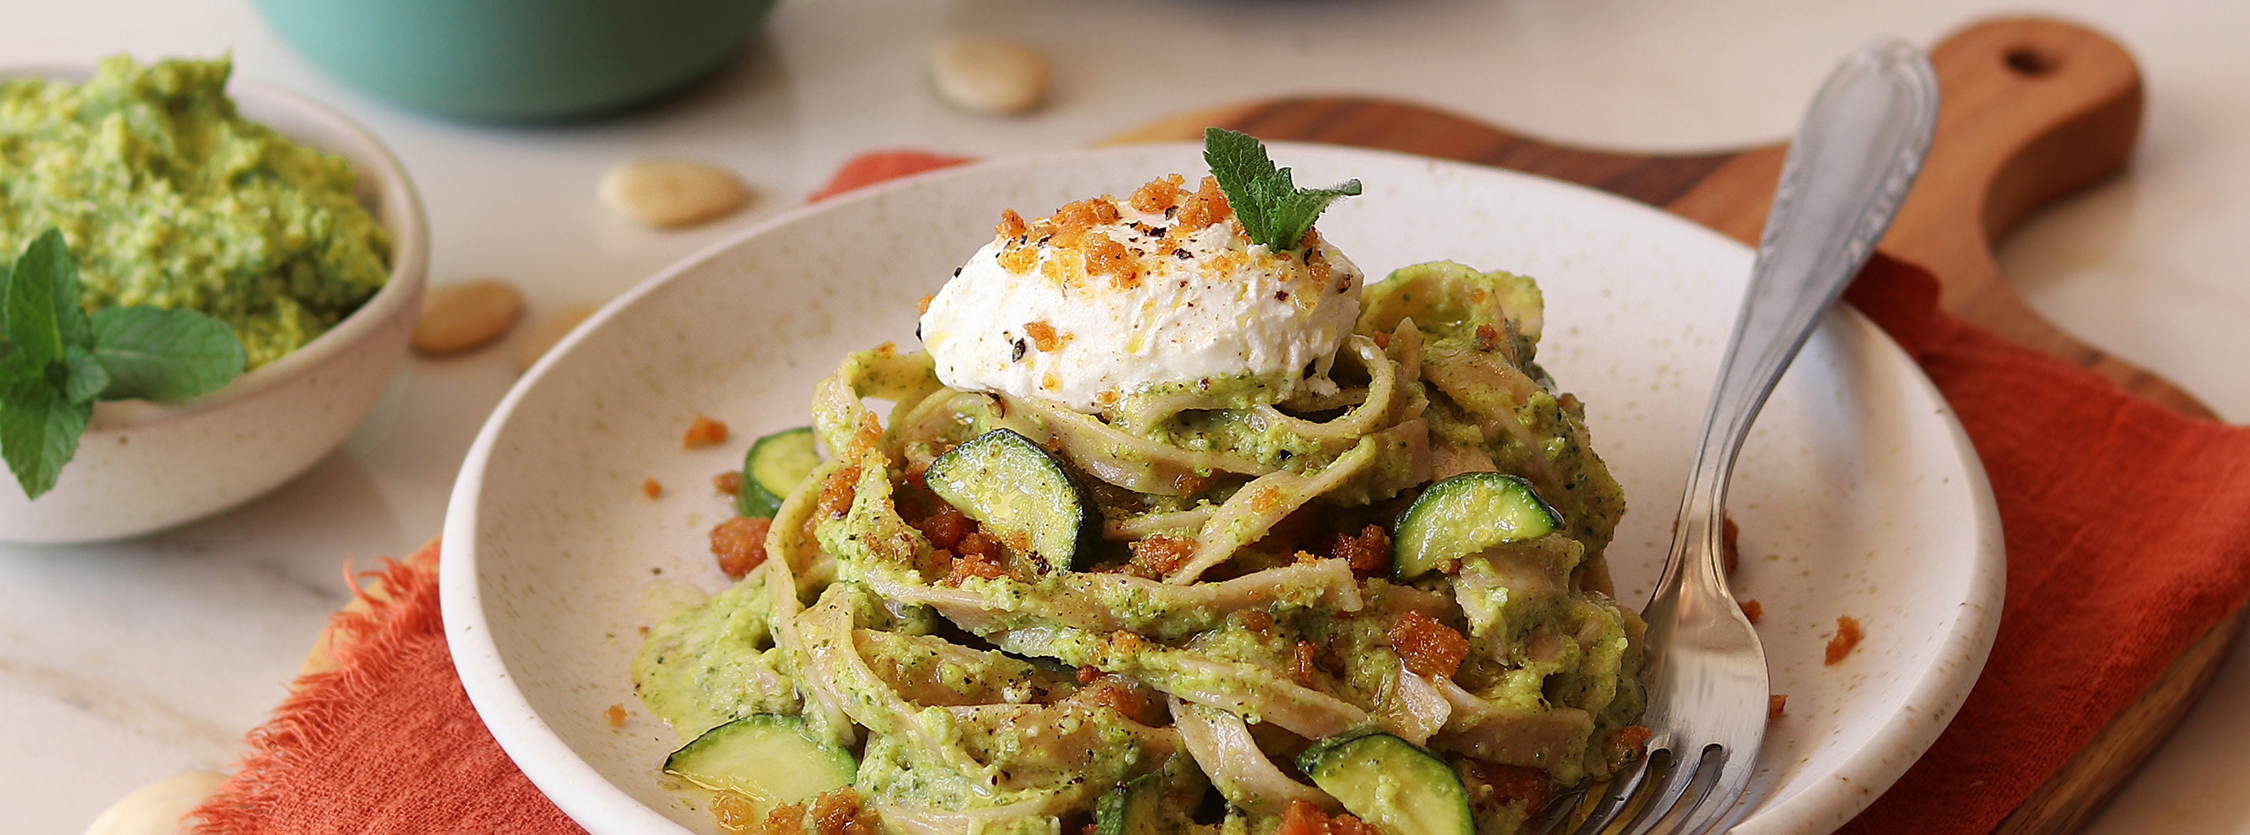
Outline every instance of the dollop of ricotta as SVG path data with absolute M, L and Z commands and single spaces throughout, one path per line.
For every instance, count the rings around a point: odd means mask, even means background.
M 1246 391 L 1258 402 L 1279 402 L 1305 383 L 1324 385 L 1328 366 L 1359 317 L 1362 272 L 1314 231 L 1300 250 L 1279 253 L 1251 242 L 1211 179 L 1189 194 L 1175 175 L 1152 182 L 1123 201 L 1105 195 L 1065 206 L 1051 217 L 1027 224 L 1012 211 L 1004 213 L 995 240 L 981 248 L 927 304 L 919 329 L 941 381 L 954 388 L 1049 400 L 1089 414 L 1107 411 L 1126 397 L 1159 388 L 1182 394 L 1210 393 L 1213 406 L 1239 406 Z

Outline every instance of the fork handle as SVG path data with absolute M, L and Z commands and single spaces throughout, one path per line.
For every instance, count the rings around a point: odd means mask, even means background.
M 1703 422 L 1681 508 L 1677 545 L 1715 535 L 1734 463 L 1754 419 L 1819 320 L 1871 254 L 1917 174 L 1934 130 L 1938 95 L 1935 74 L 1922 52 L 1903 42 L 1888 40 L 1857 52 L 1830 77 L 1813 102 L 1789 150 L 1737 320 Z M 1724 588 L 1719 549 L 1704 549 L 1705 576 Z M 1667 574 L 1684 568 L 1668 564 Z

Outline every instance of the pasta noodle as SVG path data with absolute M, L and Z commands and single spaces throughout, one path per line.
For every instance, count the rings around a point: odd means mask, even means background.
M 831 455 L 781 502 L 767 539 L 768 560 L 731 592 L 659 626 L 635 666 L 637 684 L 685 737 L 757 711 L 801 716 L 819 743 L 857 754 L 856 790 L 888 828 L 910 833 L 1078 831 L 1103 797 L 1136 785 L 1160 792 L 1162 818 L 1178 832 L 1266 832 L 1292 800 L 1337 812 L 1338 801 L 1298 773 L 1290 759 L 1316 741 L 1375 728 L 1427 747 L 1466 776 L 1509 767 L 1567 787 L 1606 776 L 1639 752 L 1616 743 L 1640 710 L 1638 617 L 1609 600 L 1602 552 L 1624 504 L 1605 468 L 1587 446 L 1580 405 L 1550 388 L 1534 361 L 1541 312 L 1528 279 L 1436 263 L 1408 268 L 1369 289 L 1358 327 L 1319 378 L 1280 402 L 1212 410 L 1171 392 L 1128 396 L 1098 415 L 1035 398 L 945 388 L 927 355 L 884 348 L 852 354 L 813 394 L 814 428 Z M 1100 515 L 1099 532 L 1066 567 L 1029 560 L 1031 545 L 962 519 L 923 479 L 946 452 L 1003 428 L 1046 450 L 1074 476 Z M 1404 580 L 1391 574 L 1389 532 L 1404 508 L 1438 478 L 1487 469 L 1521 475 L 1562 519 L 1556 532 L 1494 547 L 1455 568 Z M 1475 807 L 1479 832 L 1511 832 L 1539 810 L 1489 797 Z M 1461 642 L 1454 656 L 1399 645 L 1409 612 Z M 741 676 L 726 658 L 757 657 L 766 677 Z M 865 404 L 869 398 L 894 402 L 887 427 Z M 1455 658 L 1452 668 L 1415 668 L 1424 657 Z

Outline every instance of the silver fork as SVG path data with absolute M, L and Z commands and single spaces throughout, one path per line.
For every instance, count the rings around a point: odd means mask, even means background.
M 1738 821 L 1736 805 L 1751 778 L 1768 716 L 1768 676 L 1761 642 L 1728 589 L 1722 566 L 1722 511 L 1732 467 L 1753 420 L 1823 313 L 1861 267 L 1892 220 L 1928 149 L 1937 114 L 1937 84 L 1927 58 L 1907 43 L 1886 40 L 1854 53 L 1833 73 L 1816 96 L 1788 153 L 1745 296 L 1703 423 L 1666 567 L 1645 612 L 1648 754 L 1609 783 L 1576 833 L 1703 833 Z

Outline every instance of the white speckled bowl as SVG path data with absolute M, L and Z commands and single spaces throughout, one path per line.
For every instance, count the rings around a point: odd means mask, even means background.
M 427 268 L 427 233 L 420 203 L 402 167 L 374 137 L 339 114 L 290 93 L 236 80 L 228 86 L 240 114 L 298 142 L 345 157 L 359 174 L 357 197 L 392 235 L 391 276 L 385 287 L 339 325 L 290 355 L 244 374 L 219 391 L 176 405 L 126 401 L 98 403 L 76 455 L 50 493 L 29 501 L 13 477 L 0 472 L 0 541 L 56 543 L 85 542 L 130 537 L 182 524 L 235 506 L 271 490 L 309 468 L 336 447 L 372 407 L 403 357 L 418 312 Z M 41 68 L 0 71 L 0 79 L 32 77 L 79 81 L 92 76 L 89 68 Z
M 610 305 L 524 378 L 495 412 L 470 452 L 449 505 L 442 565 L 444 617 L 465 688 L 499 742 L 564 811 L 596 834 L 718 832 L 708 812 L 660 785 L 659 763 L 680 742 L 635 700 L 627 671 L 639 628 L 725 583 L 707 551 L 706 531 L 731 512 L 705 485 L 762 433 L 808 422 L 808 393 L 847 351 L 889 340 L 912 346 L 916 302 L 987 239 L 1002 208 L 1039 212 L 1092 193 L 1122 194 L 1157 174 L 1203 170 L 1195 146 L 1127 148 L 989 163 L 879 187 L 774 220 L 668 270 Z M 1745 554 L 1737 587 L 1765 607 L 1761 633 L 1789 712 L 1770 731 L 1741 833 L 1827 833 L 1864 807 L 1927 748 L 1963 701 L 1982 666 L 1999 616 L 2003 563 L 1997 514 L 1972 448 L 1921 372 L 1866 318 L 1844 309 L 1829 315 L 1768 405 L 1742 457 L 1731 499 Z M 1577 187 L 1480 167 L 1356 150 L 1283 144 L 1274 154 L 1310 183 L 1360 177 L 1368 192 L 1333 209 L 1320 229 L 1373 276 L 1413 261 L 1446 258 L 1538 276 L 1548 301 L 1541 363 L 1586 401 L 1594 442 L 1623 484 L 1633 507 L 1610 550 L 1626 601 L 1645 600 L 1664 549 L 1694 430 L 1752 258 L 1742 245 L 1649 207 Z M 723 447 L 682 452 L 678 437 L 697 413 L 727 420 L 737 436 Z M 1839 665 L 1822 666 L 1823 648 L 1839 614 L 1865 624 L 1866 640 Z M 651 476 L 668 487 L 660 499 L 643 498 L 639 484 Z M 612 729 L 602 712 L 621 703 L 631 718 Z

